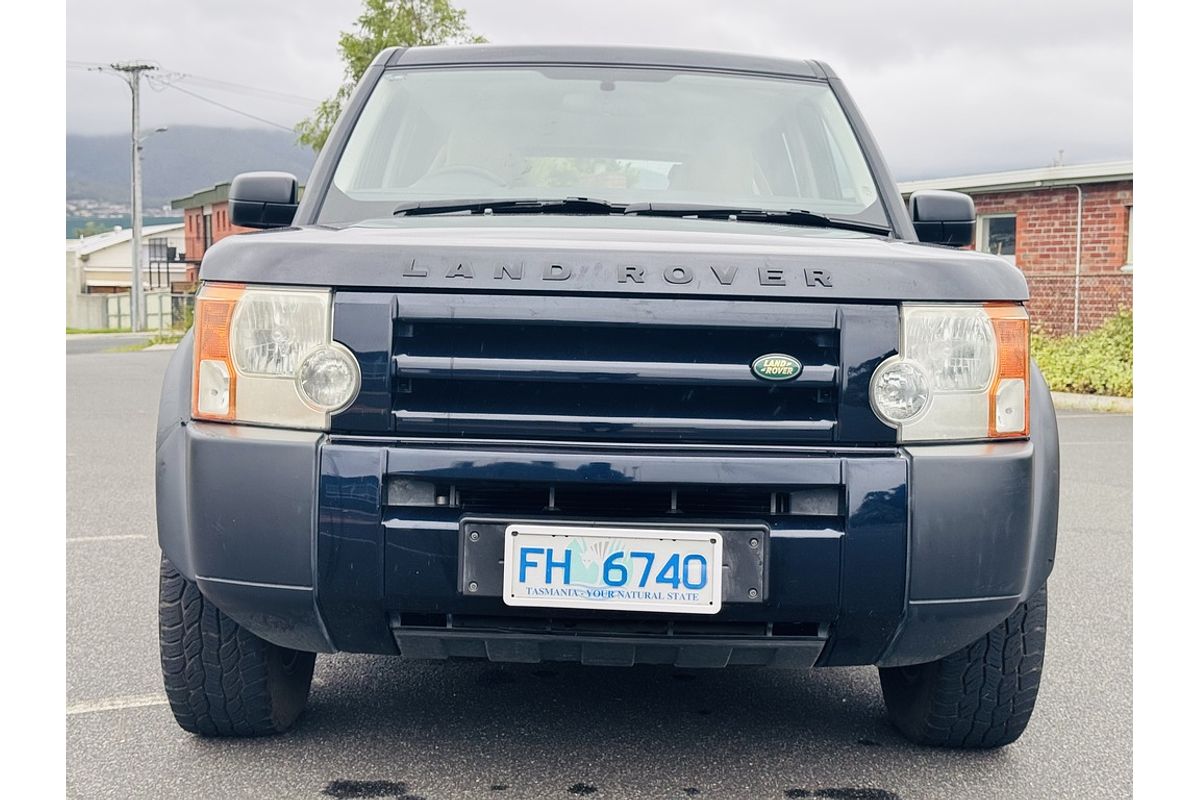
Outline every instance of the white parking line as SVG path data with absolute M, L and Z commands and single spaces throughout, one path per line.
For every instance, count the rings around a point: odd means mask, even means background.
M 143 695 L 105 698 L 100 700 L 71 704 L 67 706 L 66 712 L 67 716 L 90 713 L 163 705 L 168 703 L 167 699 L 161 694 Z
M 1081 413 L 1083 414 L 1065 413 L 1056 416 L 1060 422 L 1065 420 L 1076 419 L 1113 418 L 1121 419 L 1133 417 L 1132 413 L 1110 412 L 1104 413 Z
M 115 535 L 99 536 L 69 537 L 65 540 L 69 543 L 80 542 L 105 541 L 132 540 L 137 539 L 144 539 L 149 538 L 145 535 L 130 534 L 132 535 Z

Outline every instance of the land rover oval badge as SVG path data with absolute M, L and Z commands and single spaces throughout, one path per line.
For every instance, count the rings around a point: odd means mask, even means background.
M 757 377 L 770 381 L 784 381 L 793 379 L 800 375 L 803 365 L 795 358 L 786 354 L 774 353 L 761 356 L 754 360 L 751 366 L 752 370 Z

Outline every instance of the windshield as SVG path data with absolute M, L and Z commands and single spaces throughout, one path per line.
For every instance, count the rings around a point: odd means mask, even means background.
M 588 197 L 616 203 L 702 204 L 729 207 L 806 211 L 887 227 L 874 182 L 851 127 L 830 87 L 822 82 L 657 69 L 593 67 L 431 68 L 385 73 L 366 103 L 341 157 L 317 220 L 323 223 L 342 223 L 389 216 L 399 203 L 479 199 Z

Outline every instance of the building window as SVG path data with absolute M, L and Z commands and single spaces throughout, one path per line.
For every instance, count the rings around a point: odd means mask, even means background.
M 1127 243 L 1125 261 L 1122 271 L 1131 272 L 1133 268 L 1133 249 L 1134 235 L 1133 212 L 1133 205 L 1127 206 Z
M 1011 214 L 982 216 L 978 218 L 976 249 L 980 251 L 1003 257 L 1010 262 L 1015 263 L 1016 247 L 1016 214 Z

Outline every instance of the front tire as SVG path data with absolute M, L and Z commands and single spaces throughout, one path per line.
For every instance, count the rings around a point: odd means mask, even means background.
M 1010 744 L 1021 736 L 1031 716 L 1039 688 L 1046 637 L 1046 590 L 1044 586 L 992 631 L 956 653 L 930 663 L 907 667 L 879 668 L 880 681 L 889 719 L 906 737 L 918 744 L 962 748 L 992 748 Z
M 253 635 L 205 599 L 194 582 L 186 580 L 164 556 L 160 568 L 159 632 L 161 661 L 166 694 L 177 723 L 186 731 L 205 736 L 260 736 L 285 732 L 302 713 L 308 697 L 316 654 L 282 648 Z

